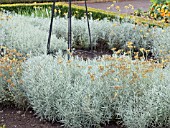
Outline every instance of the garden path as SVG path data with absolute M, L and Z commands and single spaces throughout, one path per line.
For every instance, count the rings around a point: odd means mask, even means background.
M 143 11 L 147 11 L 150 5 L 151 5 L 150 0 L 127 0 L 123 1 L 115 3 L 114 7 L 112 7 L 109 9 L 107 9 L 108 7 L 112 5 L 113 2 L 104 2 L 94 3 L 90 3 L 86 4 L 88 5 L 88 7 L 96 8 L 100 9 L 114 12 L 118 12 L 115 7 L 118 6 L 120 7 L 121 11 L 121 13 L 133 13 L 134 11 L 135 10 L 140 9 Z M 134 10 L 131 9 L 125 9 L 125 6 L 128 6 L 130 4 L 134 6 L 134 9 Z M 76 5 L 83 6 L 85 5 L 83 3 L 79 3 Z

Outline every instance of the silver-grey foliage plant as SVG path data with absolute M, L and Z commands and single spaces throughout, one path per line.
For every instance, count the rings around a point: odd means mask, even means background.
M 93 126 L 100 126 L 100 122 L 104 124 L 110 120 L 111 120 L 113 115 L 112 106 L 114 91 L 113 87 L 106 84 L 106 82 L 100 79 L 97 81 L 92 81 L 88 72 L 89 72 L 88 65 L 95 67 L 92 72 L 97 72 L 96 61 L 88 61 L 86 62 L 82 60 L 76 59 L 72 62 L 67 61 L 66 57 L 64 60 L 61 56 L 55 58 L 45 55 L 44 56 L 40 56 L 29 59 L 24 65 L 25 70 L 23 73 L 24 89 L 31 105 L 39 117 L 54 121 L 58 120 L 64 124 L 64 126 L 72 128 L 79 128 L 83 127 L 85 128 L 89 128 Z
M 67 61 L 67 58 L 62 58 L 61 53 L 56 52 L 57 56 L 55 58 L 45 55 L 39 55 L 46 53 L 46 45 L 48 37 L 49 24 L 50 20 L 43 18 L 35 18 L 16 15 L 11 18 L 13 19 L 4 20 L 0 20 L 1 27 L 0 30 L 0 45 L 6 45 L 10 48 L 15 48 L 23 53 L 29 53 L 37 57 L 32 57 L 25 62 L 23 66 L 23 72 L 22 79 L 25 83 L 16 91 L 20 91 L 24 95 L 39 117 L 54 121 L 58 120 L 63 123 L 67 127 L 76 128 L 97 126 L 110 120 L 115 115 L 123 120 L 124 125 L 130 128 L 144 128 L 149 126 L 160 127 L 170 127 L 170 74 L 169 65 L 167 65 L 165 69 L 156 69 L 148 78 L 142 79 L 137 83 L 130 85 L 129 82 L 132 78 L 132 73 L 129 73 L 125 78 L 118 78 L 119 82 L 114 80 L 117 76 L 119 70 L 115 69 L 115 73 L 105 78 L 101 79 L 103 73 L 99 71 L 98 66 L 112 64 L 120 65 L 119 61 L 117 60 L 109 62 L 103 60 L 99 62 L 96 59 L 84 61 L 80 59 L 73 59 L 74 62 Z M 106 40 L 111 48 L 117 46 L 123 49 L 128 41 L 132 41 L 136 47 L 150 48 L 154 52 L 163 49 L 167 52 L 170 48 L 169 41 L 170 28 L 163 29 L 159 28 L 148 28 L 143 26 L 139 26 L 128 23 L 121 24 L 115 21 L 111 22 L 106 19 L 102 21 L 90 20 L 93 45 L 94 47 L 97 43 L 98 39 L 102 39 Z M 67 48 L 67 19 L 57 17 L 52 34 L 51 48 L 56 51 Z M 73 18 L 73 29 L 72 33 L 73 45 L 76 46 L 78 41 L 81 46 L 89 47 L 88 37 L 88 33 L 85 19 L 77 20 Z M 124 86 L 124 89 L 117 91 L 113 87 L 117 85 Z M 131 67 L 134 67 L 133 62 L 135 61 L 131 61 Z M 97 80 L 93 81 L 94 75 Z M 89 65 L 94 68 L 89 69 Z M 161 75 L 165 76 L 162 78 L 159 76 Z
M 49 20 L 47 19 L 39 18 L 25 17 L 17 15 L 16 15 L 9 19 L 0 20 L 1 27 L 1 31 L 0 32 L 2 37 L 0 40 L 1 45 L 5 45 L 12 49 L 14 48 L 23 53 L 30 54 L 34 56 L 37 55 L 44 54 L 47 52 L 47 48 Z M 58 51 L 59 49 L 66 50 L 67 48 L 67 42 L 61 37 L 62 38 L 58 38 L 53 34 L 52 33 L 51 40 L 51 50 L 54 51 Z M 43 24 L 41 28 L 38 23 L 37 25 L 36 23 L 37 20 L 41 22 Z
M 139 83 L 135 83 L 134 85 L 127 85 L 127 87 L 123 90 L 119 92 L 119 98 L 114 102 L 118 102 L 117 103 L 115 110 L 117 110 L 117 116 L 121 118 L 122 118 L 123 123 L 126 127 L 131 128 L 146 128 L 150 127 L 157 128 L 169 128 L 170 126 L 170 83 L 169 66 L 168 66 L 164 69 L 157 69 L 145 79 L 139 81 Z
M 119 70 L 115 70 L 113 74 L 107 77 L 101 78 L 106 69 L 103 72 L 99 71 L 99 66 L 113 64 L 119 65 L 120 64 L 118 60 L 112 61 L 106 61 L 102 59 L 99 61 L 95 60 L 89 60 L 85 61 L 78 59 L 70 60 L 74 62 L 68 61 L 59 55 L 55 58 L 44 55 L 28 59 L 24 65 L 24 72 L 22 78 L 24 82 L 23 88 L 26 93 L 26 97 L 28 97 L 29 102 L 39 117 L 54 121 L 58 120 L 63 123 L 67 127 L 76 128 L 85 127 L 100 126 L 100 124 L 110 120 L 116 116 L 122 120 L 124 125 L 130 128 L 138 127 L 143 128 L 150 126 L 159 127 L 170 127 L 170 113 L 169 101 L 170 97 L 169 93 L 170 89 L 169 84 L 170 83 L 169 78 L 169 64 L 165 69 L 157 69 L 146 78 L 141 77 L 139 81 L 133 84 L 129 84 L 129 82 L 132 78 L 132 74 L 137 71 L 133 67 L 135 66 L 135 62 L 131 62 L 132 72 L 128 74 L 126 78 L 117 77 Z M 118 85 L 123 87 L 123 89 L 117 90 L 113 87 Z M 115 77 L 120 81 L 114 81 Z M 141 68 L 142 68 L 142 65 L 137 65 Z M 94 75 L 95 79 L 93 82 L 93 76 Z M 93 68 L 89 68 L 90 65 Z M 127 60 L 126 56 L 124 59 Z
M 92 43 L 93 47 L 95 47 L 100 39 L 101 39 L 108 43 L 110 48 L 117 47 L 115 48 L 123 49 L 127 47 L 127 42 L 132 42 L 136 48 L 143 48 L 152 50 L 152 54 L 153 52 L 156 56 L 161 49 L 168 51 L 170 48 L 169 41 L 170 33 L 170 29 L 168 28 L 163 29 L 159 28 L 148 28 L 148 26 L 139 25 L 135 25 L 130 23 L 125 23 L 120 24 L 119 22 L 113 21 L 109 21 L 106 19 L 100 21 L 96 20 L 90 19 L 90 27 L 91 31 Z M 4 20 L 0 20 L 1 28 L 1 34 L 0 43 L 6 45 L 11 48 L 15 48 L 23 52 L 28 53 L 32 53 L 33 55 L 37 55 L 46 53 L 46 48 L 48 37 L 50 19 L 46 18 L 28 17 L 15 15 L 10 19 Z M 68 23 L 66 18 L 62 18 L 56 17 L 54 20 L 52 35 L 51 44 L 52 50 L 57 51 L 60 49 L 67 49 L 68 27 Z M 82 18 L 81 20 L 78 20 L 73 17 L 72 20 L 72 43 L 73 47 L 77 46 L 86 48 L 90 45 L 89 41 L 87 25 L 86 19 Z

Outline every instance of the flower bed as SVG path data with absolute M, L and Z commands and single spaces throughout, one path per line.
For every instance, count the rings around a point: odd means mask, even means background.
M 170 89 L 169 85 L 170 81 L 170 67 L 169 63 L 170 59 L 168 54 L 170 49 L 169 42 L 169 27 L 163 29 L 154 27 L 152 28 L 142 25 L 135 25 L 128 23 L 120 23 L 115 21 L 103 20 L 90 20 L 93 45 L 97 49 L 98 39 L 104 40 L 115 53 L 111 56 L 105 56 L 96 58 L 92 60 L 88 59 L 86 61 L 77 57 L 72 57 L 69 61 L 66 56 L 62 54 L 61 49 L 67 49 L 67 18 L 55 18 L 55 26 L 52 33 L 51 50 L 55 52 L 55 56 L 46 55 L 46 48 L 49 26 L 50 18 L 27 17 L 18 15 L 2 14 L 0 22 L 1 26 L 0 33 L 0 40 L 3 52 L 0 57 L 0 90 L 1 88 L 0 102 L 4 104 L 8 102 L 12 102 L 18 105 L 25 107 L 31 106 L 38 117 L 52 121 L 59 121 L 63 123 L 65 127 L 77 128 L 84 127 L 100 127 L 100 125 L 115 119 L 121 120 L 122 124 L 130 128 L 139 127 L 139 128 L 152 127 L 170 127 L 170 104 L 168 99 L 170 99 Z M 73 36 L 73 46 L 76 50 L 77 47 L 89 48 L 87 27 L 83 24 L 86 24 L 86 19 L 77 20 L 73 17 L 73 27 L 72 32 Z M 145 53 L 152 51 L 156 60 L 146 58 Z M 14 50 L 8 50 L 6 47 Z

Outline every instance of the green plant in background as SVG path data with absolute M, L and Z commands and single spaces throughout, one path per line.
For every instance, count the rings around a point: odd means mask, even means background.
M 170 18 L 170 0 L 151 0 L 152 4 L 150 8 L 150 12 L 148 13 L 150 13 L 150 17 L 158 20 L 163 20 L 165 22 L 169 22 Z
M 145 13 L 140 9 L 138 9 L 134 11 L 134 15 L 137 16 L 141 16 Z
M 2 125 L 1 127 L 0 125 L 0 128 L 6 128 L 6 125 Z
M 153 3 L 159 3 L 157 4 L 168 2 L 166 3 L 170 3 L 170 0 L 149 0 Z
M 33 2 L 37 3 L 36 2 L 40 3 L 45 2 L 53 2 L 53 0 L 1 0 L 0 3 L 1 4 L 9 4 L 22 3 L 35 3 Z M 57 0 L 60 1 L 64 1 L 62 2 L 66 1 L 67 3 L 67 0 Z M 79 1 L 81 0 L 76 0 Z

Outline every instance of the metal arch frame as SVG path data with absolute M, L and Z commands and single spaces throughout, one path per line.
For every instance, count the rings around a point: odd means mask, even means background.
M 53 2 L 51 14 L 51 19 L 50 26 L 48 39 L 47 46 L 47 55 L 49 55 L 51 53 L 50 48 L 51 36 L 52 30 L 53 20 L 54 16 L 54 12 L 56 0 L 53 0 Z
M 72 50 L 72 33 L 71 35 L 72 30 L 71 27 L 72 29 L 71 23 L 72 13 L 71 4 L 72 0 L 68 0 L 69 5 L 68 12 L 68 49 L 71 54 Z M 47 45 L 47 55 L 51 54 L 50 47 L 51 36 L 53 23 L 54 15 L 55 4 L 57 1 L 58 0 L 53 0 L 53 2 L 51 14 L 51 19 L 49 33 Z M 89 38 L 90 46 L 90 47 L 91 52 L 93 48 L 91 38 L 90 26 L 88 16 L 87 4 L 86 0 L 85 1 L 85 6 L 86 14 L 88 29 Z M 68 53 L 68 60 L 70 59 L 70 55 Z

